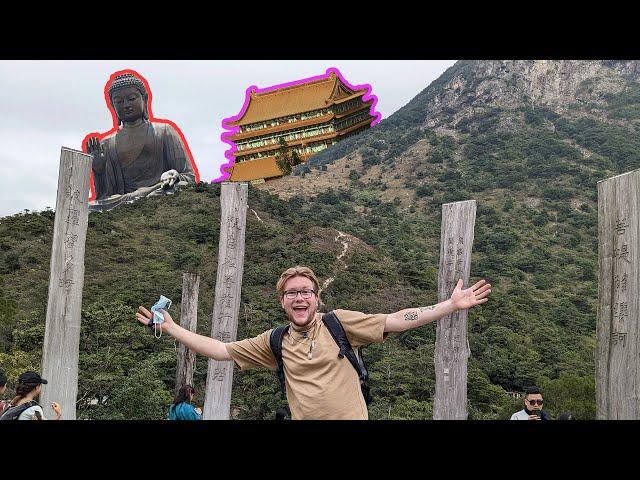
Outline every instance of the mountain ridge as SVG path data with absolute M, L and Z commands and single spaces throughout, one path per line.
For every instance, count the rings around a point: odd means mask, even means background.
M 245 273 L 237 338 L 255 335 L 285 320 L 272 290 L 280 272 L 293 264 L 310 264 L 323 282 L 333 277 L 322 297 L 328 307 L 387 312 L 436 302 L 441 205 L 453 201 L 475 199 L 478 205 L 470 279 L 488 278 L 494 286 L 489 303 L 469 312 L 469 414 L 472 419 L 508 418 L 522 403 L 508 395 L 535 383 L 542 387 L 552 415 L 570 409 L 579 419 L 595 418 L 594 354 L 597 293 L 597 181 L 640 167 L 638 62 L 606 61 L 492 61 L 458 61 L 396 113 L 363 134 L 351 137 L 315 156 L 294 175 L 249 189 Z M 151 301 L 160 292 L 179 302 L 182 271 L 195 270 L 203 274 L 199 331 L 208 335 L 217 260 L 219 186 L 200 184 L 164 200 L 146 199 L 89 219 L 81 355 L 81 393 L 88 398 L 107 398 L 104 404 L 80 406 L 81 418 L 116 418 L 124 411 L 128 418 L 162 418 L 176 369 L 172 342 L 157 343 L 143 335 L 131 320 L 138 303 Z M 13 370 L 38 366 L 43 331 L 53 212 L 45 212 L 3 218 L 0 223 L 0 362 Z M 370 409 L 370 418 L 430 418 L 435 381 L 433 361 L 434 325 L 396 335 L 366 351 L 375 400 Z M 240 418 L 270 418 L 279 402 L 277 384 L 269 372 L 238 372 L 234 379 L 233 404 Z M 337 259 L 344 247 L 334 239 L 339 231 L 353 239 L 344 258 Z M 149 406 L 143 414 L 127 401 L 132 396 Z M 198 358 L 197 387 L 202 392 L 203 362 Z

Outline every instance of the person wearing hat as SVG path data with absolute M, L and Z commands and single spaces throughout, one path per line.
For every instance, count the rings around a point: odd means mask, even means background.
M 20 413 L 18 420 L 46 420 L 42 407 L 34 399 L 39 396 L 42 384 L 48 384 L 47 380 L 42 378 L 36 371 L 27 371 L 19 376 L 16 388 L 16 395 L 10 403 L 15 408 L 19 407 L 29 402 L 30 406 Z M 59 404 L 53 401 L 51 405 L 56 415 L 55 420 L 60 420 L 61 416 L 61 410 Z

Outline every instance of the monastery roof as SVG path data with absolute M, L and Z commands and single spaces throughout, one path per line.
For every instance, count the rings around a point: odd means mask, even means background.
M 277 165 L 275 157 L 272 156 L 258 159 L 235 163 L 230 170 L 231 175 L 228 181 L 248 181 L 258 179 L 282 176 L 282 172 Z
M 332 72 L 327 78 L 299 84 L 261 93 L 252 92 L 250 95 L 249 104 L 243 116 L 239 119 L 225 124 L 232 126 L 245 125 L 324 108 L 333 103 L 339 103 L 349 98 L 354 98 L 366 93 L 366 89 L 358 90 L 353 90 L 348 87 Z

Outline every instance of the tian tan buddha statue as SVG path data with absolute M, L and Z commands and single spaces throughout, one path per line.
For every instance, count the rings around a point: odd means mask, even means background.
M 131 73 L 125 73 L 115 77 L 108 89 L 109 100 L 115 112 L 118 123 L 117 130 L 100 140 L 98 136 L 89 136 L 86 145 L 86 152 L 93 156 L 92 168 L 96 195 L 96 199 L 88 204 L 90 211 L 109 210 L 123 203 L 127 203 L 141 197 L 170 194 L 174 193 L 179 185 L 196 182 L 196 177 L 188 154 L 177 131 L 170 124 L 149 121 L 148 106 L 148 93 L 143 82 L 136 76 Z

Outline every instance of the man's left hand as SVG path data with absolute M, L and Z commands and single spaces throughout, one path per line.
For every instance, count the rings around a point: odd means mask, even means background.
M 484 303 L 488 301 L 488 296 L 491 292 L 491 285 L 484 280 L 485 279 L 479 281 L 472 286 L 466 289 L 462 290 L 463 282 L 460 278 L 451 296 L 451 301 L 456 311 L 458 310 L 471 308 L 477 305 Z

